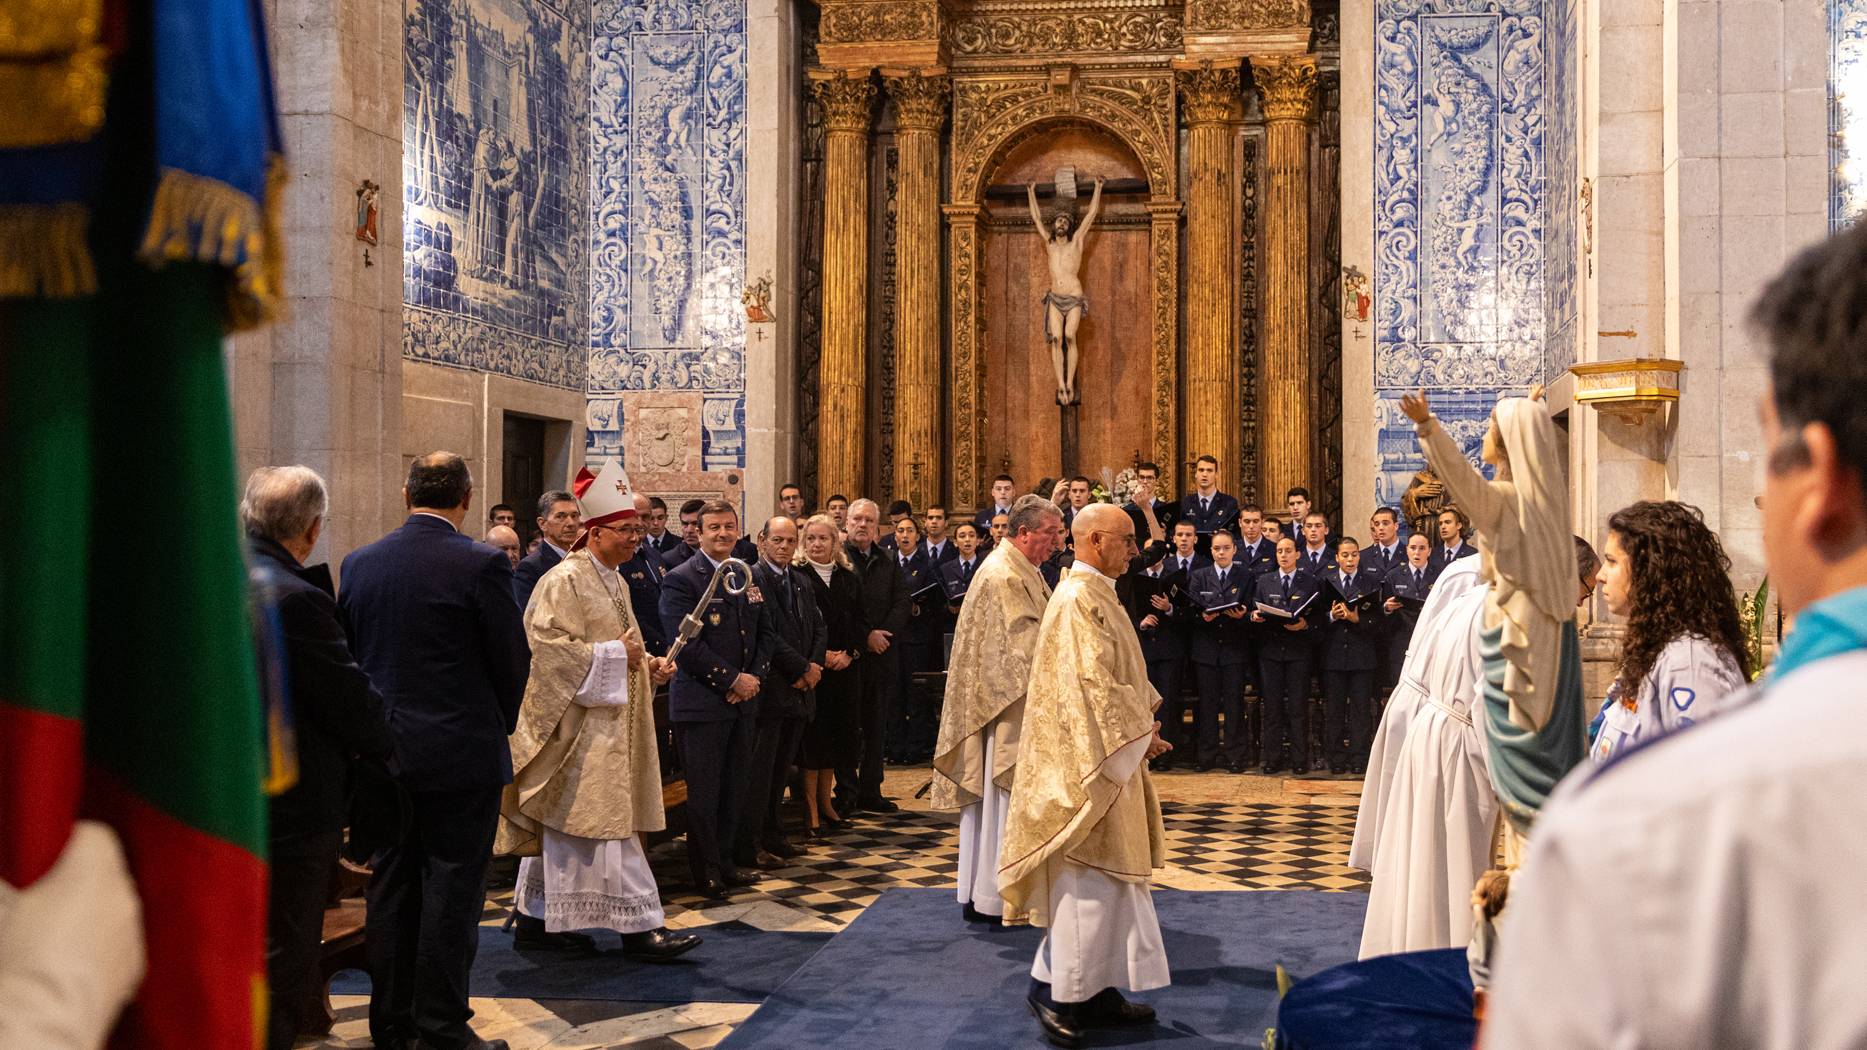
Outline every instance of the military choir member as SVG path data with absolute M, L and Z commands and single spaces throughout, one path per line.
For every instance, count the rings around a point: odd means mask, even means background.
M 648 521 L 649 529 L 649 541 L 658 553 L 665 555 L 671 552 L 675 546 L 681 543 L 682 537 L 678 529 L 669 528 L 669 513 L 666 501 L 659 497 L 650 497 L 651 508 Z
M 1442 570 L 1454 560 L 1477 554 L 1477 548 L 1466 542 L 1469 532 L 1469 525 L 1463 511 L 1457 507 L 1449 506 L 1439 512 L 1436 522 L 1438 536 L 1432 555 L 1432 562 L 1435 569 Z
M 1379 507 L 1370 518 L 1371 541 L 1363 550 L 1363 568 L 1376 571 L 1384 581 L 1390 571 L 1406 563 L 1406 547 L 1399 536 L 1399 512 L 1392 507 Z
M 954 557 L 942 564 L 939 571 L 949 615 L 957 616 L 981 560 L 980 543 L 981 530 L 974 522 L 967 521 L 955 526 L 953 542 Z
M 799 528 L 805 518 L 805 502 L 801 486 L 794 482 L 787 482 L 780 486 L 778 497 L 779 512 L 794 522 Z
M 888 521 L 881 526 L 877 545 L 888 552 L 897 551 L 895 529 L 902 519 L 913 517 L 912 504 L 904 500 L 896 500 L 890 504 L 888 511 Z M 917 545 L 918 543 L 918 525 L 917 527 Z
M 1243 696 L 1250 653 L 1248 606 L 1254 595 L 1254 582 L 1243 567 L 1234 564 L 1235 539 L 1223 529 L 1209 537 L 1212 564 L 1193 572 L 1187 585 L 1195 617 L 1191 623 L 1189 651 L 1198 682 L 1198 700 L 1195 708 L 1198 737 L 1195 770 L 1203 772 L 1222 762 L 1230 773 L 1240 773 L 1248 759 L 1243 710 Z M 1221 744 L 1220 720 L 1225 722 Z
M 993 515 L 987 528 L 987 533 L 982 542 L 982 549 L 989 551 L 1006 538 L 1009 528 L 1009 513 L 1001 512 Z
M 677 567 L 698 552 L 700 545 L 700 511 L 707 501 L 696 498 L 685 501 L 679 509 L 678 518 L 682 541 L 666 553 L 666 560 L 670 568 Z
M 954 559 L 959 554 L 952 541 L 947 509 L 939 504 L 928 507 L 924 517 L 924 534 L 922 543 L 930 564 L 936 568 Z
M 1218 490 L 1219 466 L 1216 458 L 1210 455 L 1202 455 L 1196 460 L 1194 472 L 1196 489 L 1182 497 L 1180 508 L 1180 519 L 1192 521 L 1200 538 L 1200 550 L 1205 553 L 1211 535 L 1217 531 L 1236 531 L 1239 508 L 1237 498 Z
M 1361 568 L 1362 553 L 1358 540 L 1344 536 L 1338 542 L 1335 565 L 1324 574 L 1324 601 L 1328 602 L 1320 659 L 1325 701 L 1324 757 L 1332 773 L 1365 772 L 1373 723 L 1374 692 L 1379 650 L 1382 580 L 1376 570 Z
M 1407 538 L 1404 563 L 1390 570 L 1384 580 L 1385 635 L 1383 645 L 1386 653 L 1382 686 L 1391 690 L 1396 686 L 1424 603 L 1429 595 L 1437 575 L 1430 563 L 1431 543 L 1425 535 L 1416 532 Z
M 848 537 L 846 552 L 862 584 L 862 609 L 866 630 L 865 648 L 857 664 L 862 682 L 858 705 L 860 750 L 860 767 L 838 769 L 838 811 L 846 817 L 864 809 L 878 813 L 894 813 L 899 807 L 882 793 L 886 728 L 895 700 L 899 653 L 896 645 L 909 620 L 910 602 L 907 581 L 893 557 L 879 546 L 880 507 L 866 497 L 849 504 L 844 518 Z
M 760 595 L 751 587 L 738 596 L 718 587 L 703 609 L 695 609 L 717 570 L 729 556 L 739 537 L 738 515 L 732 504 L 716 500 L 704 502 L 696 513 L 700 547 L 663 580 L 660 612 L 667 635 L 676 636 L 685 615 L 696 614 L 702 621 L 701 631 L 677 654 L 668 710 L 687 783 L 687 859 L 694 886 L 702 896 L 722 900 L 730 888 L 750 885 L 757 879 L 737 867 L 732 850 L 754 743 L 757 697 L 771 658 L 770 632 L 764 629 Z
M 1151 565 L 1170 550 L 1170 538 L 1179 515 L 1179 505 L 1158 499 L 1159 469 L 1154 462 L 1142 462 L 1136 468 L 1136 477 L 1130 492 L 1130 502 L 1123 507 L 1135 525 L 1137 540 L 1142 546 L 1143 557 Z
M 946 624 L 944 589 L 937 570 L 929 559 L 922 543 L 920 528 L 911 515 L 895 522 L 893 557 L 904 579 L 909 601 L 908 621 L 896 641 L 899 652 L 895 693 L 897 707 L 891 725 L 888 749 L 890 760 L 905 765 L 928 757 L 937 731 L 937 697 L 931 698 L 916 684 L 914 676 L 939 669 L 941 644 Z
M 798 528 L 789 517 L 782 515 L 771 518 L 759 532 L 760 558 L 753 568 L 753 581 L 762 599 L 772 655 L 758 694 L 754 741 L 745 805 L 735 843 L 735 864 L 740 867 L 774 868 L 803 852 L 787 840 L 779 816 L 779 804 L 805 725 L 814 713 L 815 690 L 824 673 L 828 631 L 808 581 L 792 563 L 798 547 Z
M 641 611 L 637 619 L 644 647 L 649 654 L 655 656 L 664 655 L 671 640 L 666 636 L 658 613 L 660 585 L 669 568 L 659 551 L 646 538 L 636 546 L 633 556 L 622 563 L 619 569 L 629 589 L 632 607 Z M 653 503 L 650 498 L 639 492 L 632 499 L 638 520 L 649 521 Z
M 1263 689 L 1262 746 L 1262 773 L 1272 774 L 1282 767 L 1282 751 L 1287 739 L 1292 758 L 1291 771 L 1299 776 L 1308 772 L 1307 734 L 1307 704 L 1313 671 L 1314 648 L 1308 635 L 1320 581 L 1299 563 L 1296 540 L 1286 536 L 1278 541 L 1275 566 L 1261 573 L 1256 582 L 1253 621 L 1262 625 L 1259 641 L 1260 679 Z
M 1311 510 L 1301 520 L 1301 537 L 1299 550 L 1300 564 L 1314 575 L 1319 576 L 1333 566 L 1335 545 L 1330 536 L 1327 518 L 1321 512 Z
M 995 477 L 991 485 L 991 502 L 979 509 L 974 518 L 974 523 L 983 530 L 992 529 L 994 518 L 1002 515 L 1008 518 L 1016 493 L 1014 478 L 1007 474 L 1000 474 Z M 995 534 L 994 542 L 1003 537 Z
M 1266 519 L 1262 508 L 1254 502 L 1241 505 L 1239 513 L 1239 538 L 1234 556 L 1234 562 L 1246 570 L 1253 580 L 1264 569 L 1275 563 L 1275 540 L 1266 535 Z
M 825 512 L 833 521 L 840 535 L 846 536 L 847 529 L 846 518 L 850 502 L 845 495 L 839 493 L 831 495 L 825 503 Z

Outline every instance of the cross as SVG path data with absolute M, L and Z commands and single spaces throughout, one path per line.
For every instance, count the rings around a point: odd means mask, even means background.
M 627 493 L 627 483 L 623 480 L 618 480 L 615 484 L 615 488 L 618 493 Z

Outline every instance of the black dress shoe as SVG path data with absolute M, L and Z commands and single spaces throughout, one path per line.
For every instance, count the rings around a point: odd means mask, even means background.
M 459 1050 L 509 1050 L 509 1046 L 506 1040 L 500 1039 L 487 1040 L 475 1039 L 474 1041 L 459 1048 Z M 413 1050 L 434 1050 L 431 1044 L 422 1041 L 418 1041 L 412 1044 Z
M 1333 762 L 1328 766 L 1332 775 L 1344 775 L 1347 771 L 1347 767 L 1345 763 L 1337 762 Z
M 1211 763 L 1202 760 L 1195 763 L 1192 770 L 1196 773 L 1202 773 L 1209 772 L 1212 767 Z
M 1280 767 L 1272 763 L 1266 762 L 1261 766 L 1260 771 L 1261 775 L 1273 775 L 1279 772 Z
M 724 884 L 716 879 L 705 879 L 698 883 L 696 890 L 701 897 L 711 900 L 723 901 L 728 898 L 727 890 Z
M 595 945 L 592 938 L 583 934 L 571 932 L 548 932 L 543 920 L 521 914 L 515 917 L 513 943 L 514 949 L 553 951 L 594 951 Z
M 776 870 L 790 866 L 788 861 L 766 850 L 759 850 L 751 867 L 764 871 Z
M 970 923 L 981 923 L 993 926 L 1003 926 L 1003 921 L 1001 917 L 992 915 L 978 911 L 971 902 L 965 902 L 962 913 L 964 921 Z
M 1366 774 L 1366 766 L 1362 763 L 1354 763 L 1349 766 L 1349 772 L 1353 775 L 1361 776 Z
M 777 857 L 789 860 L 802 855 L 804 850 L 792 843 L 788 839 L 780 837 L 766 840 L 762 845 L 763 849 Z
M 1084 1038 L 1084 1031 L 1071 1017 L 1044 1003 L 1036 995 L 1028 995 L 1027 1005 L 1042 1027 L 1048 1042 L 1054 1046 L 1069 1048 L 1080 1047 Z
M 899 806 L 893 801 L 883 796 L 877 795 L 862 798 L 858 800 L 859 807 L 864 811 L 881 814 L 891 814 L 899 811 Z
M 622 944 L 625 957 L 646 962 L 667 962 L 697 947 L 702 939 L 694 933 L 673 933 L 662 927 L 655 930 L 622 935 Z
M 803 833 L 805 840 L 813 842 L 820 842 L 828 837 L 828 825 L 817 826 L 807 827 Z
M 1243 764 L 1238 762 L 1231 762 L 1227 764 L 1227 772 L 1231 774 L 1242 774 L 1244 770 Z
M 728 888 L 741 888 L 754 885 L 759 881 L 757 877 L 742 871 L 735 870 L 722 875 L 720 881 Z
M 1294 776 L 1303 776 L 1308 774 L 1309 770 L 1306 764 L 1297 764 L 1293 766 L 1291 771 Z
M 1108 988 L 1077 1008 L 1076 1013 L 1083 1023 L 1094 1027 L 1152 1024 L 1156 1019 L 1156 1012 L 1152 1006 L 1143 1003 L 1127 1001 L 1115 988 Z

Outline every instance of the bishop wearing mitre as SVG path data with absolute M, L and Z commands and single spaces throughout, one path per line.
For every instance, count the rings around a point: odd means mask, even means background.
M 934 763 L 932 808 L 959 811 L 958 897 L 966 921 L 1000 922 L 1005 908 L 997 888 L 1000 851 L 1009 806 L 1031 659 L 1050 590 L 1038 568 L 1058 546 L 1062 517 L 1056 505 L 1038 495 L 1021 497 L 1009 511 L 1008 542 L 997 544 L 975 572 L 955 624 Z
M 655 680 L 669 677 L 672 669 L 644 651 L 628 588 L 618 572 L 644 538 L 645 527 L 622 466 L 613 461 L 594 479 L 580 478 L 578 493 L 585 527 L 571 553 L 539 579 L 522 617 L 533 656 L 517 729 L 509 738 L 515 777 L 504 791 L 495 853 L 521 856 L 516 888 L 515 947 L 588 951 L 595 943 L 576 929 L 607 929 L 621 933 L 624 955 L 649 961 L 669 960 L 699 945 L 697 935 L 671 934 L 640 836 L 666 827 L 652 710 Z
M 1053 1045 L 1078 1046 L 1089 1028 L 1153 1023 L 1154 1008 L 1125 999 L 1120 991 L 1147 991 L 1171 983 L 1163 941 L 1147 884 L 1152 870 L 1162 863 L 1164 835 L 1160 809 L 1145 763 L 1168 749 L 1152 716 L 1161 698 L 1149 683 L 1139 640 L 1115 591 L 1115 580 L 1136 553 L 1134 523 L 1116 506 L 1092 503 L 1077 514 L 1073 523 L 1075 561 L 1048 604 L 1034 650 L 1025 701 L 1018 772 L 1014 783 L 998 879 L 1007 921 L 1026 921 L 1047 930 L 1034 961 L 1028 1004 Z

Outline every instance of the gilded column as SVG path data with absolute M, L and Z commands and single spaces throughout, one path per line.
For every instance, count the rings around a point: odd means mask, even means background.
M 866 397 L 868 182 L 869 130 L 874 91 L 867 72 L 819 71 L 812 72 L 813 88 L 825 117 L 825 179 L 820 378 L 819 471 L 820 499 L 837 492 L 853 498 L 868 491 L 865 478 Z
M 982 399 L 978 312 L 979 223 L 984 209 L 979 204 L 950 204 L 942 207 L 947 223 L 951 279 L 950 292 L 952 365 L 948 392 L 952 455 L 951 498 L 961 511 L 976 508 L 986 495 L 983 473 L 984 455 L 984 416 Z
M 944 455 L 940 442 L 941 381 L 940 252 L 940 132 L 947 110 L 949 85 L 942 69 L 918 71 L 883 70 L 887 91 L 895 103 L 899 173 L 897 208 L 895 454 L 891 493 L 921 510 L 944 499 L 941 477 Z
M 1238 417 L 1237 268 L 1232 227 L 1238 177 L 1233 161 L 1233 135 L 1242 114 L 1241 71 L 1204 60 L 1197 67 L 1178 69 L 1177 77 L 1188 133 L 1187 225 L 1185 454 L 1190 458 L 1209 453 L 1219 459 L 1222 472 L 1237 472 L 1240 461 L 1236 423 Z
M 1309 191 L 1310 125 L 1316 118 L 1316 64 L 1314 56 L 1302 55 L 1253 62 L 1252 68 L 1266 122 L 1266 164 L 1268 183 L 1264 205 L 1263 358 L 1260 370 L 1260 432 L 1263 491 L 1268 499 L 1276 499 L 1291 486 L 1316 484 L 1310 454 L 1314 425 L 1312 370 L 1309 358 Z

